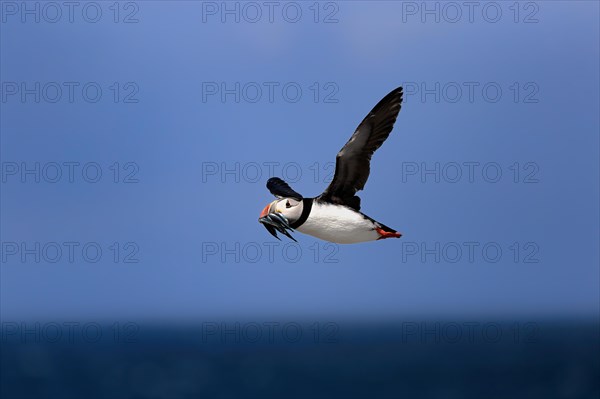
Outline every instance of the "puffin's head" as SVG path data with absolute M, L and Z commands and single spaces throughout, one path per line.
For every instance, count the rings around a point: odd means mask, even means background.
M 278 238 L 276 232 L 278 231 L 296 241 L 288 232 L 288 230 L 293 230 L 292 225 L 301 218 L 303 207 L 303 196 L 291 189 L 287 183 L 281 179 L 276 177 L 271 177 L 267 182 L 267 187 L 271 193 L 278 198 L 266 206 L 261 213 L 259 217 L 259 221 L 274 237 Z
M 279 214 L 283 216 L 287 219 L 288 223 L 292 224 L 299 219 L 302 213 L 303 206 L 302 201 L 292 198 L 281 198 L 271 202 L 264 208 L 259 217 L 259 220 L 271 214 Z
M 297 241 L 289 234 L 288 230 L 293 231 L 293 228 L 289 225 L 300 219 L 302 212 L 303 205 L 301 200 L 290 198 L 280 198 L 267 205 L 260 214 L 259 221 L 267 230 L 273 236 L 278 239 L 277 232 L 281 233 L 293 240 Z

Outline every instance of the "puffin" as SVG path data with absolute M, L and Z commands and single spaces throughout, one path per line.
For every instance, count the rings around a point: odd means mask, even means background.
M 334 177 L 323 193 L 313 198 L 304 197 L 289 186 L 285 181 L 278 177 L 271 177 L 266 183 L 267 189 L 277 198 L 262 209 L 258 221 L 278 240 L 277 231 L 295 241 L 290 232 L 296 230 L 302 233 L 327 241 L 340 244 L 351 244 L 391 238 L 400 238 L 402 234 L 361 212 L 361 199 L 355 194 L 364 188 L 370 173 L 370 163 L 372 155 L 390 135 L 400 110 L 403 97 L 403 87 L 398 87 L 381 99 L 358 126 L 348 141 L 337 154 Z

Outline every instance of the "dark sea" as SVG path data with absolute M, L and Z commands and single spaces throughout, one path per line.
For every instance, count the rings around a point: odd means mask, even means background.
M 581 398 L 598 399 L 600 395 L 600 362 L 599 327 L 597 323 L 575 322 L 552 323 L 412 322 L 399 324 L 307 323 L 233 323 L 212 322 L 199 325 L 160 326 L 127 324 L 103 325 L 79 325 L 68 331 L 64 325 L 25 325 L 21 323 L 3 323 L 0 368 L 1 398 L 329 398 Z

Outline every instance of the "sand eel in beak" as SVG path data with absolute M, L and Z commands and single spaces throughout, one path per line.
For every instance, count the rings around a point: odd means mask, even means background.
M 280 239 L 277 235 L 277 231 L 278 231 L 295 241 L 297 241 L 289 234 L 287 230 L 293 231 L 293 229 L 291 228 L 287 219 L 284 215 L 280 213 L 275 212 L 273 213 L 262 213 L 259 219 L 259 222 L 262 223 L 269 232 L 271 234 L 276 238 L 280 240 Z
M 296 241 L 288 232 L 295 230 L 328 241 L 341 244 L 365 242 L 388 238 L 399 238 L 401 234 L 360 212 L 360 198 L 355 194 L 364 188 L 370 173 L 370 161 L 373 154 L 383 143 L 391 132 L 401 107 L 403 89 L 399 87 L 388 94 L 377 104 L 358 126 L 354 133 L 337 155 L 335 172 L 333 180 L 324 192 L 316 198 L 305 198 L 294 190 L 282 179 L 274 177 L 267 180 L 267 188 L 277 199 L 266 206 L 260 214 L 259 221 L 275 238 L 279 232 Z

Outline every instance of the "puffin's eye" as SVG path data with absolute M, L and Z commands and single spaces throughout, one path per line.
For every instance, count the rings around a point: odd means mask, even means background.
M 289 202 L 290 201 L 286 201 L 286 208 L 290 208 L 291 206 Z

